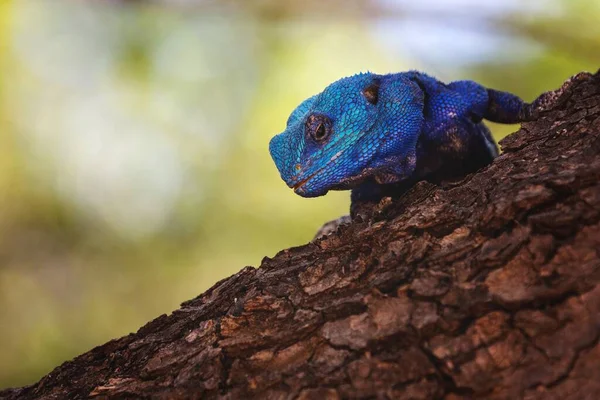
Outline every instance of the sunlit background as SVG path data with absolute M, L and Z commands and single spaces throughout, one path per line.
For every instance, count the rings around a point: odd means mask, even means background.
M 0 387 L 31 384 L 60 363 L 110 339 L 127 334 L 162 313 L 166 313 L 247 265 L 259 266 L 262 256 L 272 256 L 280 249 L 308 242 L 321 224 L 348 212 L 348 193 L 331 193 L 322 199 L 300 199 L 283 184 L 268 154 L 268 140 L 283 129 L 289 113 L 297 104 L 340 77 L 367 70 L 382 73 L 419 68 L 444 80 L 475 79 L 491 87 L 512 91 L 530 100 L 582 69 L 595 71 L 600 65 L 600 2 L 594 0 L 500 1 L 462 0 L 377 1 L 183 0 L 128 1 L 0 0 Z M 493 127 L 497 140 L 516 127 Z

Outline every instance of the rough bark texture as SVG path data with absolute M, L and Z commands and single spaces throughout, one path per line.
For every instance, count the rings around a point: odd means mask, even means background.
M 11 399 L 102 397 L 316 399 L 361 398 L 427 399 L 431 398 L 546 399 L 597 399 L 600 389 L 600 75 L 580 75 L 541 118 L 501 142 L 504 152 L 490 167 L 444 188 L 421 182 L 399 199 L 384 199 L 369 216 L 340 228 L 336 233 L 310 244 L 282 251 L 272 259 L 265 258 L 260 269 L 247 267 L 171 313 L 155 319 L 134 334 L 114 340 L 60 366 L 33 386 L 0 392 L 0 397 Z

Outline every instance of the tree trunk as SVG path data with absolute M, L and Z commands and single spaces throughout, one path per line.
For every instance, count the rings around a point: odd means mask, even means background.
M 384 199 L 368 214 L 313 243 L 279 252 L 273 259 L 265 258 L 259 269 L 247 267 L 179 308 L 148 323 L 136 333 L 109 342 L 59 366 L 35 385 L 0 392 L 1 398 L 14 399 L 106 397 L 113 398 L 337 399 L 342 398 L 454 399 L 463 398 L 510 399 L 600 399 L 600 75 L 579 74 L 557 91 L 558 100 L 535 122 L 523 124 L 521 129 L 501 142 L 504 153 L 488 167 L 458 182 L 441 187 L 422 182 L 398 199 Z

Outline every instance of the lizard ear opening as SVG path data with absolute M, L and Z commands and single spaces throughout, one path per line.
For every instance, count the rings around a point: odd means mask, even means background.
M 376 105 L 378 101 L 380 84 L 381 83 L 379 79 L 374 79 L 372 83 L 370 85 L 363 89 L 362 93 L 368 102 L 374 105 Z

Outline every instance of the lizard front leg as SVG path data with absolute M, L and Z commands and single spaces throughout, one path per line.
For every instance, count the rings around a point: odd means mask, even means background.
M 378 159 L 374 164 L 375 172 L 368 178 L 358 186 L 351 191 L 351 199 L 350 214 L 352 218 L 363 214 L 375 204 L 385 197 L 397 197 L 413 186 L 416 181 L 414 178 L 417 165 L 416 149 L 407 153 L 403 157 L 397 155 Z

